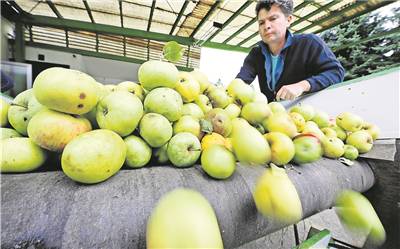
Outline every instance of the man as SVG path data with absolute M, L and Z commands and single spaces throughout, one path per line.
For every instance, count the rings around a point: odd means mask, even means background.
M 344 70 L 340 63 L 332 52 L 323 41 L 317 36 L 313 34 L 306 34 L 292 35 L 288 30 L 292 20 L 293 4 L 292 0 L 265 0 L 257 3 L 256 10 L 259 28 L 259 33 L 262 39 L 257 46 L 253 48 L 245 59 L 244 63 L 237 77 L 249 84 L 258 76 L 261 91 L 265 94 L 269 101 L 280 100 L 292 100 L 305 93 L 318 91 L 331 85 L 342 81 L 344 77 Z

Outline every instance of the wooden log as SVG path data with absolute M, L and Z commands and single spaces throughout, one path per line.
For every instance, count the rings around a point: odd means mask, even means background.
M 253 166 L 239 165 L 234 175 L 226 181 L 211 180 L 198 165 L 192 168 L 180 169 L 168 166 L 155 166 L 132 170 L 123 170 L 105 182 L 94 185 L 84 185 L 73 182 L 59 171 L 24 174 L 12 174 L 2 175 L 1 188 L 1 203 L 2 207 L 1 218 L 1 238 L 2 248 L 39 244 L 43 247 L 70 248 L 145 248 L 145 232 L 147 219 L 158 200 L 167 192 L 178 187 L 185 187 L 197 190 L 207 198 L 213 207 L 217 216 L 225 248 L 233 248 L 262 237 L 284 227 L 283 225 L 266 219 L 257 212 L 252 196 L 252 191 L 258 178 L 266 168 L 262 166 Z M 307 217 L 332 206 L 336 194 L 343 189 L 352 189 L 363 193 L 374 184 L 374 174 L 366 162 L 361 161 L 350 167 L 344 165 L 336 160 L 322 159 L 317 162 L 286 170 L 298 192 L 303 206 L 303 216 Z

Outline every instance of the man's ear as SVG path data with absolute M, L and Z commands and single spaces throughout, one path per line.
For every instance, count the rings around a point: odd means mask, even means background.
M 287 21 L 287 26 L 288 28 L 291 24 L 293 19 L 293 15 L 289 15 L 287 18 L 288 23 Z

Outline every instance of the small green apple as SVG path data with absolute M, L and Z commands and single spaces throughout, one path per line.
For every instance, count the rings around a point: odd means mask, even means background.
M 173 129 L 170 123 L 167 118 L 166 118 L 160 114 L 156 113 L 146 113 L 142 118 L 139 125 L 140 135 L 152 148 L 157 148 L 162 146 L 170 140 L 173 134 Z
M 279 165 L 284 165 L 290 162 L 293 158 L 295 154 L 295 149 L 293 141 L 286 134 L 279 132 L 270 132 L 264 135 L 264 136 L 267 140 L 270 146 L 271 150 L 271 161 L 276 165 L 281 166 Z
M 186 103 L 192 102 L 199 96 L 200 92 L 200 86 L 198 82 L 196 80 L 190 73 L 186 72 L 180 72 L 178 76 L 178 82 L 176 86 L 175 85 L 175 89 L 181 96 L 183 101 Z
M 293 139 L 293 141 L 295 148 L 295 154 L 293 160 L 295 163 L 300 164 L 310 163 L 318 160 L 322 157 L 323 153 L 323 149 L 320 140 L 315 135 L 311 134 L 300 134 Z
M 327 137 L 327 138 L 322 140 L 322 144 L 324 155 L 325 157 L 332 158 L 337 158 L 341 157 L 344 153 L 344 145 L 343 141 L 336 137 Z
M 317 110 L 316 112 L 315 110 L 315 114 L 311 120 L 312 121 L 313 121 L 317 124 L 320 129 L 329 126 L 329 116 L 326 112 L 320 111 Z
M 230 104 L 224 108 L 225 111 L 231 119 L 239 117 L 240 113 L 241 113 L 241 109 L 237 104 L 233 103 Z
M 196 69 L 189 73 L 196 79 L 200 86 L 200 93 L 202 93 L 206 90 L 207 90 L 211 83 L 209 81 L 207 75 L 206 75 L 200 71 Z
M 348 159 L 350 160 L 354 160 L 358 158 L 359 154 L 357 149 L 354 146 L 350 145 L 346 145 L 348 144 L 344 145 L 344 152 L 343 156 Z
M 178 78 L 179 72 L 175 65 L 171 63 L 161 61 L 151 60 L 143 63 L 140 67 L 138 71 L 138 75 L 139 81 L 143 88 L 150 91 L 151 90 L 158 87 L 162 87 L 175 88 L 178 82 Z
M 210 100 L 206 95 L 201 94 L 195 99 L 194 103 L 196 104 L 202 109 L 203 113 L 206 113 L 212 109 L 214 109 L 213 108 L 212 104 Z
M 346 144 L 352 145 L 353 146 L 357 149 L 360 154 L 370 151 L 373 145 L 373 141 L 372 137 L 367 131 L 361 130 L 359 131 L 354 132 L 350 134 L 349 134 L 346 140 Z
M 151 160 L 152 151 L 148 144 L 141 138 L 133 135 L 130 135 L 124 139 L 127 148 L 126 155 L 125 164 L 130 167 L 135 168 L 139 168 L 144 166 Z
M 32 117 L 41 110 L 46 108 L 38 102 L 35 97 L 32 89 L 28 89 L 18 94 L 11 104 L 11 105 L 8 111 L 8 120 L 12 127 L 16 130 L 23 135 L 27 135 L 27 127 Z
M 267 103 L 263 102 L 249 102 L 243 106 L 241 111 L 240 116 L 245 119 L 251 124 L 253 125 L 260 124 L 272 114 L 272 113 Z
M 287 135 L 291 138 L 292 138 L 297 135 L 297 128 L 295 124 L 288 114 L 284 113 L 276 113 L 272 115 L 271 115 L 261 123 L 263 126 L 267 131 L 272 132 L 276 131 L 277 132 L 281 132 Z
M 199 121 L 199 120 L 193 117 L 188 115 L 184 115 L 177 121 L 173 124 L 173 133 L 174 135 L 181 132 L 187 132 L 191 133 L 197 137 L 197 138 L 201 139 L 203 135 Z
M 227 88 L 228 95 L 234 98 L 234 101 L 240 105 L 244 105 L 248 103 L 253 101 L 255 94 L 254 90 L 250 85 L 246 84 L 243 80 L 237 78 L 230 82 L 230 83 Z
M 142 87 L 138 84 L 134 82 L 130 81 L 125 81 L 120 83 L 116 86 L 115 90 L 120 91 L 127 91 L 135 95 L 142 101 L 144 100 L 144 92 Z
M 331 124 L 330 127 L 331 128 L 336 132 L 336 136 L 343 141 L 345 141 L 347 137 L 347 135 L 345 131 L 346 130 L 344 130 L 335 124 Z
M 343 112 L 345 113 L 342 113 L 336 117 L 336 124 L 340 127 L 346 131 L 352 132 L 359 131 L 362 127 L 364 123 L 363 119 L 360 117 L 352 113 L 347 112 Z
M 192 134 L 188 132 L 182 132 L 177 134 L 172 137 L 168 144 L 167 150 L 167 154 L 169 159 L 174 166 L 179 167 L 186 167 L 194 165 L 199 158 L 201 153 L 201 146 L 200 142 L 198 138 Z
M 290 111 L 291 112 L 296 112 L 300 114 L 304 117 L 305 121 L 311 121 L 315 114 L 315 110 L 314 109 L 311 105 L 303 104 L 301 105 L 297 105 L 291 108 Z
M 306 122 L 303 116 L 300 114 L 296 112 L 292 112 L 288 114 L 296 126 L 298 132 L 302 132 L 304 129 Z
M 183 47 L 181 47 L 179 43 L 175 41 L 170 41 L 166 43 L 163 48 L 163 57 L 167 60 L 174 63 L 179 61 L 182 57 L 184 51 Z
M 187 103 L 183 105 L 182 110 L 182 115 L 189 115 L 199 120 L 204 117 L 204 114 L 202 110 L 197 104 L 193 103 Z
M 234 156 L 231 151 L 228 150 L 225 146 L 219 145 L 213 145 L 208 147 L 202 152 L 201 157 L 201 166 L 204 171 L 210 176 L 217 179 L 226 179 L 230 177 L 234 173 L 236 166 L 236 161 Z
M 160 87 L 150 91 L 147 95 L 144 101 L 144 108 L 146 113 L 158 113 L 162 115 L 172 122 L 177 120 L 181 117 L 182 113 L 183 104 L 182 99 L 178 92 L 172 89 L 164 87 Z
M 225 89 L 221 87 L 215 87 L 215 88 L 207 92 L 207 95 L 211 102 L 213 108 L 224 108 L 228 105 L 233 102 L 233 99 L 232 98 L 228 96 Z
M 90 184 L 102 182 L 117 173 L 123 165 L 126 157 L 126 145 L 121 137 L 116 133 L 110 130 L 102 129 L 95 130 L 85 133 L 77 137 L 67 144 L 62 154 L 61 163 L 63 172 L 70 178 L 75 181 L 82 183 Z
M 139 122 L 143 115 L 143 107 L 142 103 L 138 97 L 128 92 L 122 91 L 116 91 L 109 94 L 102 99 L 97 106 L 96 119 L 98 124 L 100 128 L 104 129 L 108 129 L 113 131 L 117 133 L 123 137 L 128 135 L 132 133 L 137 127 Z
M 333 128 L 329 127 L 325 127 L 320 129 L 324 134 L 325 136 L 329 138 L 330 137 L 337 137 L 336 131 Z
M 368 132 L 371 136 L 373 140 L 375 140 L 379 137 L 380 131 L 379 127 L 377 125 L 366 122 L 363 125 L 362 130 L 364 130 Z
M 268 103 L 268 104 L 272 112 L 272 113 L 276 114 L 274 113 L 279 113 L 281 112 L 286 113 L 285 107 L 280 103 L 278 102 L 272 102 Z
M 167 163 L 169 159 L 168 158 L 167 151 L 168 143 L 167 143 L 162 146 L 154 150 L 154 155 L 157 161 L 158 162 L 162 164 Z
M 42 165 L 46 160 L 47 156 L 45 151 L 33 142 L 30 138 L 20 137 L 11 137 L 13 138 L 2 139 L 0 142 L 1 146 L 1 172 L 17 173 L 33 171 Z

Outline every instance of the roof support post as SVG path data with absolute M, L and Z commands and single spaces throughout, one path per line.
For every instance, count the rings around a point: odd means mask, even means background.
M 15 35 L 16 33 L 15 40 L 15 54 L 14 54 L 16 63 L 17 62 L 25 62 L 25 49 L 24 32 L 24 28 L 25 30 L 23 23 L 19 22 L 16 22 L 15 25 Z

